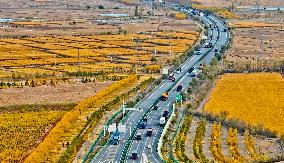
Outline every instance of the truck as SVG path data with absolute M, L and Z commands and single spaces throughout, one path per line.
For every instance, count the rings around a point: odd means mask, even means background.
M 188 73 L 191 73 L 194 69 L 194 67 L 191 67 L 188 71 Z
M 148 128 L 147 130 L 147 134 L 145 134 L 149 137 L 151 137 L 153 132 L 153 128 Z
M 145 129 L 147 125 L 147 118 L 143 118 L 142 122 L 138 125 L 138 128 L 141 129 Z
M 138 154 L 137 150 L 133 150 L 131 155 L 131 159 L 136 160 L 138 156 L 137 152 Z
M 182 85 L 178 85 L 177 90 L 179 93 L 182 89 Z
M 168 98 L 168 93 L 163 93 L 161 97 L 161 99 L 162 101 L 166 101 Z
M 143 131 L 142 129 L 139 129 L 136 134 L 136 140 L 141 140 L 142 139 Z
M 162 113 L 162 117 L 165 117 L 167 120 L 169 113 L 169 111 L 168 110 L 164 110 L 163 115 Z
M 120 136 L 119 131 L 117 130 L 113 133 L 112 137 L 113 143 L 113 145 L 118 145 L 119 144 Z
M 160 126 L 163 126 L 166 122 L 166 121 L 165 117 L 160 117 Z

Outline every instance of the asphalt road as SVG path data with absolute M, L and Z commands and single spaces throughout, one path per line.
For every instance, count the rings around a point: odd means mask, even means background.
M 175 97 L 178 93 L 175 88 L 179 85 L 183 85 L 183 89 L 186 89 L 189 85 L 189 83 L 192 79 L 187 72 L 189 68 L 194 66 L 197 70 L 199 63 L 204 63 L 209 64 L 215 55 L 214 49 L 218 48 L 219 49 L 227 44 L 229 37 L 228 32 L 224 32 L 223 29 L 227 29 L 225 25 L 216 17 L 211 15 L 207 16 L 199 15 L 200 19 L 202 19 L 207 27 L 211 23 L 214 28 L 214 24 L 218 27 L 209 30 L 209 35 L 213 36 L 212 40 L 207 40 L 206 43 L 210 42 L 215 46 L 212 48 L 201 48 L 201 55 L 194 55 L 188 58 L 181 66 L 181 73 L 174 73 L 177 83 L 167 80 L 163 80 L 153 91 L 144 97 L 135 107 L 143 109 L 143 112 L 138 112 L 130 111 L 128 116 L 123 123 L 127 126 L 127 132 L 120 135 L 120 141 L 119 145 L 112 145 L 111 141 L 108 145 L 107 144 L 96 157 L 91 160 L 95 163 L 108 162 L 120 162 L 122 152 L 125 147 L 127 140 L 131 133 L 131 130 L 136 126 L 143 115 L 147 110 L 151 108 L 156 101 L 160 99 L 162 93 L 173 87 L 169 93 L 169 99 L 166 101 L 159 101 L 157 105 L 159 109 L 150 111 L 147 115 L 148 122 L 147 123 L 147 127 L 154 128 L 152 137 L 146 137 L 146 129 L 144 129 L 143 134 L 142 140 L 131 140 L 131 143 L 128 154 L 130 156 L 133 150 L 138 150 L 138 160 L 132 160 L 127 158 L 126 162 L 140 162 L 141 160 L 142 153 L 146 154 L 150 162 L 162 162 L 156 150 L 156 145 L 155 145 L 158 141 L 163 128 L 159 126 L 159 120 L 164 110 L 168 109 L 175 102 Z M 192 11 L 187 10 L 182 11 L 188 13 Z M 152 147 L 149 150 L 148 146 Z

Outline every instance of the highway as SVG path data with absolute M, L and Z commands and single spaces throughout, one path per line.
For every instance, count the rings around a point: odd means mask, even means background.
M 221 49 L 221 47 L 226 46 L 229 39 L 229 35 L 228 30 L 224 31 L 224 29 L 227 29 L 223 22 L 216 17 L 212 15 L 198 14 L 197 16 L 203 21 L 205 26 L 209 27 L 210 23 L 212 27 L 216 27 L 208 30 L 208 35 L 212 35 L 212 39 L 208 39 L 205 43 L 211 42 L 213 44 L 213 48 L 204 48 L 204 45 L 200 45 L 202 46 L 200 55 L 194 55 L 188 58 L 181 66 L 181 73 L 173 72 L 176 79 L 176 83 L 166 79 L 161 82 L 155 89 L 144 97 L 134 108 L 140 108 L 144 111 L 140 112 L 134 111 L 130 111 L 127 118 L 125 119 L 124 123 L 127 127 L 127 133 L 120 133 L 120 141 L 119 145 L 112 145 L 112 143 L 107 144 L 95 158 L 92 158 L 92 162 L 96 163 L 100 162 L 140 162 L 141 160 L 142 153 L 146 154 L 150 162 L 163 162 L 158 155 L 156 148 L 158 142 L 163 128 L 159 126 L 159 120 L 164 110 L 169 109 L 175 101 L 175 97 L 179 92 L 175 91 L 178 85 L 182 85 L 184 91 L 189 85 L 189 83 L 192 79 L 187 71 L 194 66 L 195 69 L 197 69 L 200 63 L 204 63 L 209 64 L 211 60 L 215 57 L 214 49 Z M 147 127 L 143 131 L 143 135 L 142 140 L 134 140 L 132 139 L 128 140 L 129 137 L 135 133 L 131 132 L 142 118 L 145 113 L 149 113 L 146 116 L 148 121 L 147 122 Z M 132 151 L 138 150 L 138 157 L 135 161 L 128 157 L 124 160 L 123 156 L 123 152 L 126 152 L 128 156 L 130 156 Z M 167 101 L 160 101 L 161 94 L 169 90 L 169 96 Z M 153 134 L 150 138 L 146 136 L 146 130 L 149 127 L 153 128 Z M 176 10 L 181 10 L 186 13 L 192 13 L 192 9 L 186 10 L 187 9 L 176 8 Z M 158 105 L 158 110 L 154 110 L 152 109 L 154 105 Z M 127 143 L 131 145 L 127 148 Z

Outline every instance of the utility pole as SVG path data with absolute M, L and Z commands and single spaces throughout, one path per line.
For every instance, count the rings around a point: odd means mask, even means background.
M 80 54 L 79 49 L 77 49 L 78 59 L 78 72 L 80 72 Z
M 262 33 L 259 39 L 260 45 L 260 60 L 263 60 L 264 58 L 264 52 L 263 41 L 264 37 Z

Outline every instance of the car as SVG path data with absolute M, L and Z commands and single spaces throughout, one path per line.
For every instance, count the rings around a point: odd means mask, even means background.
M 217 47 L 215 50 L 214 48 L 214 52 L 218 52 L 218 51 Z
M 195 51 L 194 54 L 197 55 L 201 55 L 201 52 L 199 51 Z
M 223 29 L 223 32 L 227 32 L 227 29 Z
M 151 137 L 153 132 L 153 128 L 148 128 L 146 133 L 147 137 Z
M 158 106 L 156 104 L 153 109 L 154 110 L 158 110 Z
M 204 47 L 207 48 L 212 48 L 213 45 L 210 41 L 209 43 L 205 43 Z
M 194 67 L 191 67 L 188 71 L 188 73 L 191 73 L 194 69 Z
M 179 93 L 182 89 L 182 85 L 180 85 L 177 87 L 177 90 Z
M 218 26 L 216 25 L 214 25 L 214 28 L 218 28 Z
M 178 68 L 176 71 L 177 74 L 180 74 L 181 72 L 181 68 Z
M 132 153 L 131 158 L 134 160 L 136 160 L 138 155 L 137 152 L 137 150 L 133 150 Z

